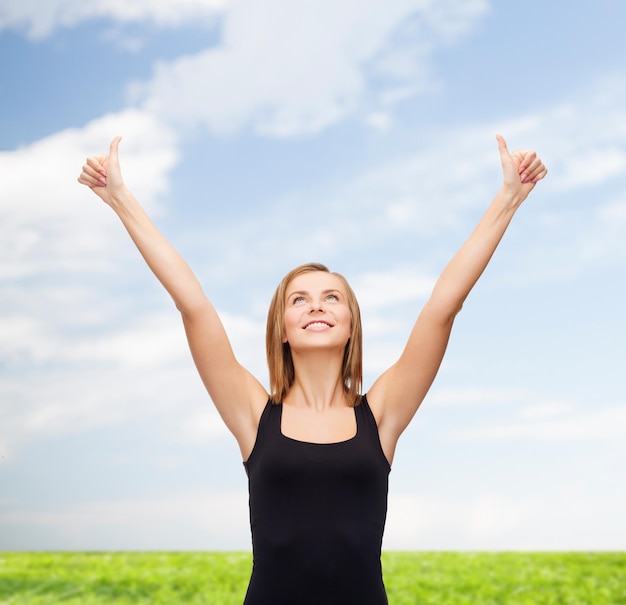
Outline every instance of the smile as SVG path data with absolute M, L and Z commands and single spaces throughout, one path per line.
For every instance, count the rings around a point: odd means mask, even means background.
M 305 331 L 306 330 L 310 329 L 315 330 L 321 330 L 334 327 L 332 325 L 326 322 L 322 321 L 313 321 L 304 326 Z

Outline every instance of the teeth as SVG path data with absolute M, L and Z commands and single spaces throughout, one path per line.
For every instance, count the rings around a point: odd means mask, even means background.
M 309 324 L 304 328 L 307 329 L 311 327 L 331 327 L 330 324 L 329 324 L 325 322 L 314 322 Z

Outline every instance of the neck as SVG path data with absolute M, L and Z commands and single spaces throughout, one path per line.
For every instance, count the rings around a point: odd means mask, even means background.
M 319 411 L 335 406 L 346 406 L 346 400 L 342 377 L 343 352 L 341 356 L 329 355 L 327 350 L 318 354 L 308 352 L 306 356 L 293 355 L 295 379 L 293 384 L 285 398 L 285 402 L 291 405 L 305 406 L 314 408 Z

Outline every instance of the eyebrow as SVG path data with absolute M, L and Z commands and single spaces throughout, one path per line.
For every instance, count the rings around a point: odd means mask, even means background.
M 290 293 L 287 295 L 287 299 L 288 299 L 295 295 L 307 295 L 311 294 L 307 291 L 298 290 L 300 291 L 295 291 Z M 332 289 L 326 289 L 322 291 L 322 294 L 337 293 L 342 294 L 341 290 L 334 288 L 330 288 Z

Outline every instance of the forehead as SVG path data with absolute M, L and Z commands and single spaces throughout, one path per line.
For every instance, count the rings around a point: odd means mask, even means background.
M 343 282 L 340 278 L 333 274 L 321 271 L 314 271 L 301 274 L 294 278 L 288 285 L 286 291 L 288 297 L 291 292 L 301 291 L 314 293 L 329 290 L 337 290 L 345 294 L 345 288 Z

